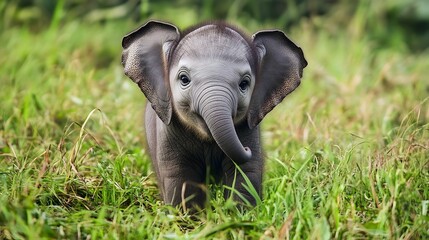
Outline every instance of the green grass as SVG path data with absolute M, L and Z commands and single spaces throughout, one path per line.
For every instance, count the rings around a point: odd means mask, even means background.
M 402 43 L 400 34 L 392 33 L 392 45 L 380 46 L 372 36 L 363 32 L 368 21 L 357 13 L 347 24 L 335 22 L 335 17 L 302 20 L 299 25 L 285 32 L 304 49 L 309 65 L 305 70 L 302 85 L 263 121 L 263 136 L 266 153 L 266 163 L 262 204 L 245 211 L 238 211 L 234 203 L 221 197 L 221 187 L 211 187 L 211 207 L 203 215 L 191 216 L 161 203 L 147 153 L 144 148 L 143 123 L 144 96 L 134 84 L 124 76 L 120 65 L 121 37 L 137 26 L 134 22 L 119 21 L 100 24 L 75 21 L 52 24 L 49 29 L 35 32 L 26 27 L 5 29 L 0 36 L 0 102 L 0 239 L 74 238 L 161 239 L 165 238 L 268 239 L 287 238 L 292 239 L 395 238 L 408 239 L 429 238 L 429 52 L 410 53 Z M 262 27 L 250 21 L 247 31 L 253 32 Z M 180 26 L 187 26 L 189 22 L 181 22 Z

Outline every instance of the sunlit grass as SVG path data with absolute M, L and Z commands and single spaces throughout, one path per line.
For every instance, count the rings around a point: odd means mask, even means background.
M 318 238 L 429 238 L 429 217 L 423 208 L 429 199 L 429 103 L 428 95 L 429 53 L 410 54 L 401 46 L 380 46 L 362 31 L 366 19 L 359 15 L 343 29 L 331 29 L 332 19 L 307 19 L 286 33 L 304 49 L 309 65 L 305 70 L 302 85 L 263 121 L 263 138 L 267 156 L 262 203 L 255 207 L 241 212 L 231 200 L 223 200 L 220 187 L 211 187 L 211 207 L 204 214 L 191 216 L 161 203 L 142 135 L 144 96 L 123 74 L 120 64 L 121 36 L 135 27 L 135 23 L 113 22 L 102 24 L 86 24 L 76 21 L 35 33 L 25 28 L 6 29 L 0 36 L 3 46 L 0 50 L 0 99 L 2 103 L 0 121 L 0 238 L 138 238 L 170 238 L 267 239 L 288 237 L 295 239 Z M 250 22 L 247 31 L 258 31 L 258 26 Z M 189 22 L 177 23 L 186 27 Z

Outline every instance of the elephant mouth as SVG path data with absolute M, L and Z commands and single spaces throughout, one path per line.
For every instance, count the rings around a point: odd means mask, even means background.
M 206 123 L 203 118 L 199 115 L 194 113 L 193 116 L 195 126 L 191 126 L 191 128 L 196 130 L 197 136 L 201 138 L 203 140 L 210 141 L 214 141 L 213 137 Z
M 177 114 L 182 125 L 184 125 L 187 131 L 189 131 L 196 135 L 200 140 L 209 141 L 214 141 L 214 139 L 206 123 L 202 117 L 196 112 L 192 110 L 188 103 L 181 103 L 180 105 L 179 103 L 177 110 Z

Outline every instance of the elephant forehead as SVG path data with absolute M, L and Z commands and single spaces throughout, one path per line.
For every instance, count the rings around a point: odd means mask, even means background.
M 183 67 L 189 70 L 193 77 L 204 79 L 207 78 L 230 79 L 234 79 L 245 74 L 251 73 L 252 69 L 247 61 L 238 61 L 232 62 L 227 60 L 221 59 L 211 59 L 195 58 L 191 58 L 185 57 L 178 62 L 177 68 L 181 68 Z
M 251 60 L 252 56 L 251 48 L 245 39 L 237 32 L 225 26 L 211 25 L 207 25 L 191 32 L 184 37 L 179 43 L 176 49 L 176 61 L 184 57 L 184 56 L 198 58 L 221 59 L 234 62 Z

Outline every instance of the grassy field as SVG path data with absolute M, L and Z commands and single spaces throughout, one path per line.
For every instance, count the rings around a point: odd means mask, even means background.
M 0 34 L 0 239 L 166 239 L 170 238 L 261 239 L 317 239 L 372 238 L 429 239 L 429 51 L 411 52 L 406 46 L 401 32 L 389 31 L 389 44 L 381 45 L 373 35 L 366 34 L 366 29 L 370 24 L 363 13 L 368 9 L 362 9 L 346 23 L 339 23 L 335 17 L 305 19 L 291 29 L 285 29 L 288 35 L 303 48 L 309 65 L 305 70 L 302 85 L 263 121 L 263 137 L 267 157 L 262 204 L 240 213 L 233 202 L 222 200 L 220 187 L 212 187 L 211 209 L 194 217 L 162 204 L 144 144 L 143 127 L 143 108 L 145 99 L 139 88 L 123 75 L 120 59 L 122 36 L 139 25 L 129 21 L 112 21 L 88 24 L 78 20 L 49 26 L 36 32 L 29 27 L 5 28 Z M 277 26 L 259 26 L 256 22 L 237 21 L 251 33 L 264 27 L 272 28 Z M 174 22 L 182 27 L 188 26 L 192 21 Z

